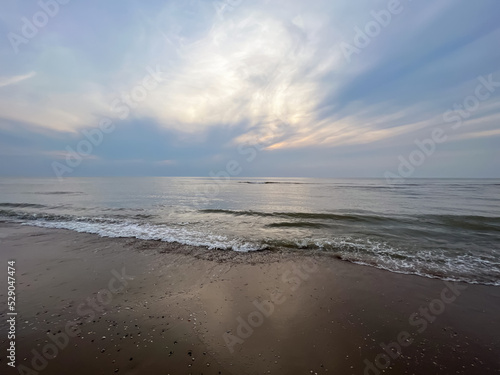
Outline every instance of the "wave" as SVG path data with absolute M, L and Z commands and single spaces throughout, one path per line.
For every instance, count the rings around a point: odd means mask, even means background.
M 43 205 L 38 204 L 22 203 L 0 203 L 0 207 L 11 208 L 43 208 L 48 207 Z
M 80 192 L 74 192 L 60 191 L 56 191 L 54 192 L 49 192 L 33 193 L 31 194 L 44 195 L 81 195 L 86 193 Z
M 306 185 L 304 184 L 311 185 L 317 185 L 322 183 L 312 183 L 292 182 L 286 182 L 266 181 L 239 181 L 236 183 L 245 184 L 256 184 L 260 185 L 271 184 L 276 184 L 295 185 Z
M 326 213 L 289 212 L 273 212 L 247 211 L 241 211 L 218 209 L 205 209 L 198 211 L 202 213 L 224 214 L 238 216 L 252 216 L 284 218 L 309 219 L 329 220 L 348 221 L 364 221 L 385 220 L 389 219 L 387 217 L 372 215 L 340 214 Z
M 268 246 L 257 242 L 248 241 L 237 239 L 231 239 L 222 235 L 212 234 L 184 228 L 185 223 L 180 223 L 176 226 L 172 225 L 146 223 L 143 219 L 152 217 L 152 215 L 136 214 L 126 218 L 108 217 L 93 217 L 66 215 L 61 215 L 46 213 L 26 213 L 0 209 L 0 216 L 15 222 L 20 222 L 24 225 L 28 225 L 46 228 L 65 229 L 83 233 L 97 234 L 103 237 L 122 238 L 135 238 L 145 240 L 155 240 L 167 242 L 175 242 L 186 245 L 205 247 L 209 249 L 232 250 L 240 252 L 264 250 Z
M 434 251 L 422 251 L 410 252 L 405 249 L 399 248 L 382 241 L 375 241 L 367 239 L 358 239 L 350 237 L 345 238 L 325 239 L 288 240 L 272 241 L 266 243 L 272 248 L 285 248 L 293 250 L 308 250 L 318 254 L 330 256 L 348 262 L 373 267 L 392 272 L 417 276 L 477 284 L 500 286 L 500 263 L 495 255 L 462 254 L 453 256 L 448 252 L 438 249 Z
M 37 220 L 41 220 L 50 222 L 57 221 L 101 223 L 115 223 L 130 220 L 148 220 L 156 217 L 156 215 L 148 214 L 112 214 L 104 217 L 98 216 L 95 217 L 79 216 L 60 214 L 55 214 L 44 212 L 37 213 L 29 212 L 18 212 L 11 210 L 4 210 L 0 209 L 0 217 L 5 217 L 21 221 L 26 220 L 30 221 Z
M 427 222 L 446 226 L 458 229 L 478 230 L 485 231 L 500 231 L 500 217 L 471 215 L 466 216 L 460 215 L 424 215 L 417 217 L 420 219 Z
M 453 252 L 453 250 L 436 248 L 431 250 L 412 249 L 407 246 L 382 241 L 380 235 L 377 240 L 368 235 L 353 237 L 334 235 L 323 237 L 311 231 L 311 238 L 302 239 L 290 238 L 255 238 L 249 239 L 242 236 L 235 238 L 206 231 L 203 219 L 195 226 L 190 223 L 162 223 L 154 224 L 149 221 L 151 216 L 141 213 L 120 217 L 111 216 L 99 217 L 78 216 L 46 213 L 30 213 L 5 209 L 0 209 L 0 216 L 23 224 L 47 228 L 65 229 L 85 233 L 91 233 L 106 237 L 116 237 L 173 242 L 188 245 L 205 247 L 209 249 L 230 250 L 244 252 L 266 250 L 288 250 L 298 252 L 330 256 L 346 261 L 362 265 L 370 266 L 394 272 L 450 280 L 500 286 L 500 263 L 494 251 L 468 252 Z M 314 222 L 306 219 L 349 220 L 359 222 L 366 220 L 395 220 L 397 219 L 371 215 L 306 213 L 298 212 L 289 212 L 269 213 L 253 211 L 205 210 L 203 212 L 231 215 L 246 215 L 269 216 L 276 218 L 298 219 L 272 222 L 263 227 L 278 228 L 296 227 L 315 228 L 327 226 L 327 222 Z M 455 221 L 477 225 L 500 225 L 500 217 L 437 215 L 425 215 L 429 228 L 433 223 L 450 221 L 456 226 Z M 9 204 L 0 204 L 7 208 L 26 208 L 25 204 Z M 388 236 L 384 236 L 385 241 L 390 241 Z M 423 221 L 418 216 L 415 220 Z
M 93 222 L 80 220 L 82 221 L 58 221 L 54 222 L 46 221 L 31 221 L 24 224 L 46 228 L 65 229 L 83 233 L 87 233 L 96 234 L 102 237 L 119 238 L 134 238 L 144 240 L 152 240 L 193 246 L 204 247 L 209 249 L 230 250 L 241 252 L 263 250 L 267 247 L 261 244 L 237 239 L 230 239 L 225 236 L 204 233 L 198 231 L 181 228 L 175 228 L 171 226 L 128 222 Z
M 443 225 L 448 227 L 477 230 L 487 230 L 500 231 L 500 217 L 471 215 L 467 216 L 459 215 L 443 215 L 435 214 L 419 215 L 412 217 L 403 215 L 385 216 L 370 214 L 352 214 L 324 213 L 298 212 L 281 212 L 243 211 L 219 209 L 205 209 L 198 212 L 209 214 L 217 214 L 239 216 L 253 216 L 278 218 L 308 219 L 312 220 L 339 221 L 381 223 L 385 222 L 412 223 L 418 222 L 422 224 Z M 270 224 L 272 226 L 280 226 L 280 223 Z M 317 223 L 309 223 L 312 225 L 320 225 Z M 297 222 L 297 227 L 301 222 Z
M 265 227 L 274 228 L 288 228 L 286 227 L 293 228 L 295 227 L 300 228 L 326 228 L 329 226 L 324 224 L 311 222 L 306 222 L 303 221 L 299 222 L 283 222 L 273 223 L 265 225 Z

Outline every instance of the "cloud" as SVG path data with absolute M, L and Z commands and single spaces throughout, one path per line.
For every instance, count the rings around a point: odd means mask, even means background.
M 163 160 L 156 163 L 163 166 L 175 165 L 176 163 L 176 161 L 174 160 Z
M 330 55 L 328 61 L 315 61 L 314 57 L 318 48 L 307 41 L 317 37 L 319 26 L 312 17 L 307 24 L 302 20 L 284 22 L 262 12 L 254 12 L 240 17 L 235 16 L 230 22 L 220 22 L 214 25 L 208 35 L 183 49 L 183 62 L 171 71 L 167 82 L 154 92 L 144 105 L 139 109 L 139 114 L 154 116 L 167 127 L 188 132 L 198 132 L 214 126 L 244 124 L 250 131 L 249 137 L 257 137 L 261 142 L 272 143 L 273 139 L 282 135 L 281 131 L 289 132 L 313 122 L 313 112 L 323 95 L 320 84 L 320 75 L 324 70 L 332 68 L 335 62 Z
M 48 92 L 42 93 L 36 88 L 23 90 L 23 92 L 15 91 L 9 92 L 10 95 L 0 96 L 0 119 L 12 122 L 18 122 L 36 126 L 45 129 L 49 129 L 56 130 L 60 132 L 75 133 L 80 129 L 87 127 L 98 127 L 98 121 L 104 113 L 109 113 L 109 102 L 108 95 L 89 84 L 87 89 L 78 92 L 54 93 Z
M 26 74 L 9 77 L 0 77 L 0 87 L 11 86 L 9 85 L 14 85 L 22 81 L 26 80 L 35 76 L 37 74 L 33 71 L 30 72 Z
M 321 7 L 304 9 L 292 1 L 287 12 L 266 6 L 242 6 L 226 16 L 224 21 L 216 21 L 210 30 L 193 38 L 183 38 L 178 31 L 163 35 L 170 41 L 179 40 L 180 59 L 169 73 L 169 80 L 156 91 L 137 112 L 137 116 L 153 116 L 163 127 L 189 133 L 200 133 L 212 127 L 229 126 L 244 127 L 244 132 L 233 139 L 232 146 L 246 142 L 262 143 L 270 150 L 310 147 L 333 147 L 340 144 L 365 144 L 395 137 L 439 124 L 443 113 L 450 104 L 448 93 L 464 98 L 474 77 L 467 76 L 463 81 L 447 72 L 450 62 L 446 57 L 454 55 L 453 67 L 463 69 L 471 56 L 485 53 L 485 43 L 495 39 L 495 30 L 485 26 L 483 31 L 469 18 L 464 25 L 470 34 L 460 33 L 461 40 L 452 41 L 453 48 L 447 47 L 456 33 L 456 27 L 447 19 L 464 11 L 448 1 L 440 5 L 411 4 L 352 64 L 347 63 L 337 43 L 355 35 L 354 27 L 370 20 L 371 9 L 367 7 L 352 8 L 345 4 L 334 6 L 327 15 Z M 419 20 L 408 35 L 414 44 L 408 44 L 401 36 L 402 28 L 415 18 Z M 346 25 L 341 19 L 344 12 L 354 18 L 353 23 Z M 435 34 L 429 41 L 427 34 Z
M 46 151 L 39 153 L 42 155 L 48 156 L 53 159 L 56 160 L 64 160 L 66 159 L 68 155 L 68 151 L 66 150 L 55 150 L 51 151 Z M 90 154 L 89 155 L 85 155 L 81 154 L 80 157 L 85 160 L 97 160 L 100 158 L 96 155 Z
M 116 118 L 119 114 L 111 111 L 110 104 L 115 98 L 122 98 L 141 83 L 148 67 L 161 66 L 167 78 L 140 103 L 130 108 L 130 117 L 116 122 L 116 130 L 99 150 L 100 160 L 143 160 L 161 167 L 175 160 L 179 172 L 199 170 L 224 161 L 242 143 L 260 143 L 268 155 L 287 155 L 274 160 L 295 165 L 308 152 L 307 164 L 317 155 L 321 168 L 328 168 L 328 150 L 359 150 L 355 160 L 348 154 L 344 165 L 354 168 L 358 160 L 367 159 L 364 176 L 371 166 L 390 159 L 389 154 L 382 157 L 373 152 L 407 153 L 404 148 L 412 149 L 416 138 L 426 137 L 434 127 L 445 126 L 442 114 L 474 93 L 478 76 L 493 74 L 496 81 L 500 80 L 498 65 L 500 51 L 496 46 L 500 31 L 496 15 L 500 9 L 496 3 L 404 2 L 404 11 L 392 19 L 371 42 L 348 62 L 339 46 L 342 41 L 352 43 L 357 31 L 373 19 L 373 12 L 387 8 L 387 0 L 351 2 L 346 0 L 305 2 L 301 0 L 252 1 L 234 2 L 221 19 L 210 1 L 165 2 L 156 0 L 144 3 L 132 0 L 110 1 L 103 5 L 94 0 L 85 4 L 73 3 L 15 56 L 6 41 L 0 41 L 0 59 L 0 136 L 7 139 L 14 126 L 32 135 L 30 141 L 35 145 L 40 134 L 47 134 L 62 141 L 56 147 L 48 142 L 55 158 L 62 156 L 57 152 L 78 138 L 81 129 L 95 127 L 103 116 Z M 449 142 L 492 149 L 497 141 L 499 90 L 464 122 L 464 126 L 449 136 Z M 9 11 L 9 22 L 0 16 L 0 29 L 11 30 L 30 9 L 14 8 Z M 19 71 L 31 73 L 16 76 Z

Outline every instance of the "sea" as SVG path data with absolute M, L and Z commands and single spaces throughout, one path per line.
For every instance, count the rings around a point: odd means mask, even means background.
M 388 184 L 385 179 L 245 178 L 220 178 L 148 177 L 116 178 L 67 178 L 62 180 L 46 178 L 0 178 L 0 221 L 47 228 L 57 228 L 109 237 L 119 237 L 172 242 L 206 247 L 212 251 L 228 251 L 247 252 L 267 250 L 329 255 L 346 261 L 399 273 L 479 284 L 500 286 L 500 179 L 413 179 L 397 184 Z

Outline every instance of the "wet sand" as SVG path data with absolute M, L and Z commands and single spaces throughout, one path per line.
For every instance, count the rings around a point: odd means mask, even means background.
M 304 256 L 287 252 L 261 252 L 248 254 L 205 249 L 154 241 L 102 238 L 94 235 L 2 223 L 0 227 L 0 267 L 4 269 L 0 283 L 1 317 L 0 328 L 0 374 L 292 374 L 410 374 L 500 374 L 500 287 L 447 283 L 440 280 L 397 274 L 341 261 L 324 255 Z M 16 369 L 8 367 L 7 280 L 7 262 L 15 258 L 17 288 Z

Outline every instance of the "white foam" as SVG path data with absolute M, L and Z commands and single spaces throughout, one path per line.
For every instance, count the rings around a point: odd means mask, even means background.
M 385 242 L 346 237 L 342 238 L 291 239 L 292 243 L 299 249 L 314 247 L 328 252 L 332 251 L 340 255 L 342 259 L 354 263 L 373 267 L 397 273 L 416 275 L 425 277 L 479 284 L 500 286 L 500 263 L 496 262 L 494 258 L 486 259 L 480 259 L 477 255 L 463 254 L 450 257 L 448 253 L 437 248 L 431 251 L 411 251 L 394 247 Z M 226 236 L 186 228 L 185 224 L 169 226 L 101 218 L 81 218 L 66 220 L 27 220 L 25 224 L 39 227 L 65 229 L 83 233 L 97 234 L 103 237 L 137 238 L 143 240 L 157 240 L 166 242 L 205 247 L 211 249 L 231 250 L 241 252 L 247 252 L 263 250 L 269 247 L 266 243 L 248 241 L 241 239 L 233 239 Z
M 439 278 L 445 280 L 487 285 L 500 286 L 500 264 L 493 259 L 489 260 L 481 259 L 476 255 L 465 254 L 450 256 L 450 254 L 441 249 L 408 251 L 407 249 L 399 249 L 384 242 L 374 241 L 369 239 L 363 240 L 346 237 L 345 238 L 331 239 L 299 240 L 294 243 L 300 248 L 305 248 L 311 243 L 326 251 L 335 251 L 343 260 L 362 265 L 369 266 L 397 273 L 415 275 L 430 278 Z
M 130 237 L 145 240 L 157 240 L 171 243 L 175 242 L 187 245 L 205 247 L 212 249 L 232 250 L 242 252 L 247 252 L 261 250 L 267 247 L 265 245 L 228 238 L 224 236 L 211 234 L 180 228 L 174 228 L 163 225 L 155 225 L 143 223 L 121 222 L 100 223 L 81 221 L 50 221 L 39 220 L 27 222 L 24 224 L 47 228 L 65 229 L 83 233 L 87 233 L 96 234 L 103 237 L 120 238 Z

